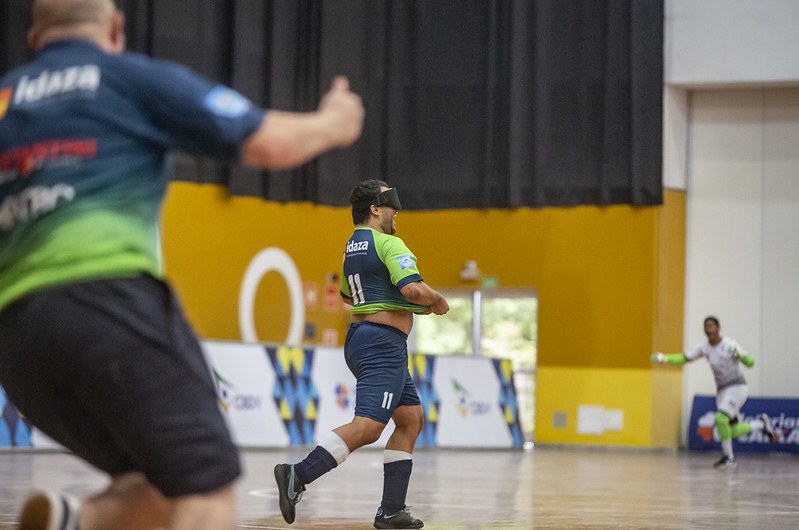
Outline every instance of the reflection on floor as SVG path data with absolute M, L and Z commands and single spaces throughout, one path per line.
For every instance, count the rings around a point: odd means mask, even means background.
M 538 447 L 532 450 L 419 450 L 414 456 L 414 470 L 408 500 L 412 513 L 425 521 L 427 530 L 462 530 L 556 528 L 752 529 L 757 528 L 782 529 L 799 528 L 799 456 L 782 454 L 762 455 L 740 454 L 735 470 L 716 470 L 711 465 L 718 455 L 621 449 Z M 242 529 L 369 529 L 382 492 L 382 451 L 366 449 L 357 451 L 340 467 L 311 485 L 297 508 L 297 520 L 290 526 L 284 523 L 278 509 L 272 469 L 277 462 L 295 462 L 305 455 L 304 449 L 243 451 L 245 474 L 238 483 L 238 527 Z M 66 453 L 0 451 L 0 529 L 15 528 L 19 504 L 31 487 L 47 487 L 84 495 L 103 489 L 107 479 Z

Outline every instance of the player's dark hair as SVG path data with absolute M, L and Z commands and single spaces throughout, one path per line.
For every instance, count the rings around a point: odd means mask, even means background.
M 721 327 L 719 321 L 717 317 L 711 315 L 706 317 L 703 322 L 703 326 L 705 324 L 709 321 L 713 322 L 717 327 Z
M 364 223 L 367 221 L 370 215 L 370 207 L 376 202 L 378 194 L 381 192 L 381 187 L 389 187 L 387 183 L 381 180 L 373 179 L 363 181 L 354 187 L 350 195 L 349 200 L 351 206 L 353 223 L 356 225 Z

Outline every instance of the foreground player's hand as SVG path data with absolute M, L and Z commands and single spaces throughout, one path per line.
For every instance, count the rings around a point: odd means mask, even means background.
M 360 136 L 363 126 L 363 122 L 365 113 L 360 96 L 351 91 L 346 77 L 338 76 L 333 81 L 331 87 L 321 100 L 318 110 L 329 121 L 333 138 L 333 144 L 339 147 L 346 147 L 352 144 Z

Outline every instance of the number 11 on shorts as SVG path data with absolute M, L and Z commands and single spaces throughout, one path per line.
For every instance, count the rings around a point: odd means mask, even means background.
M 384 392 L 383 401 L 381 407 L 385 409 L 389 409 L 391 405 L 391 403 L 393 399 L 393 393 L 391 392 Z

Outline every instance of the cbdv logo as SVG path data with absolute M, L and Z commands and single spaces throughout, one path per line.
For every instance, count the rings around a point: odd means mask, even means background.
M 481 416 L 489 414 L 491 405 L 487 402 L 483 402 L 472 399 L 470 392 L 459 382 L 453 378 L 452 381 L 453 388 L 458 400 L 457 408 L 462 416 Z
M 221 375 L 216 369 L 212 369 L 219 402 L 224 411 L 227 413 L 232 409 L 242 411 L 256 410 L 262 408 L 262 398 L 254 394 L 246 394 L 237 392 L 235 386 Z

